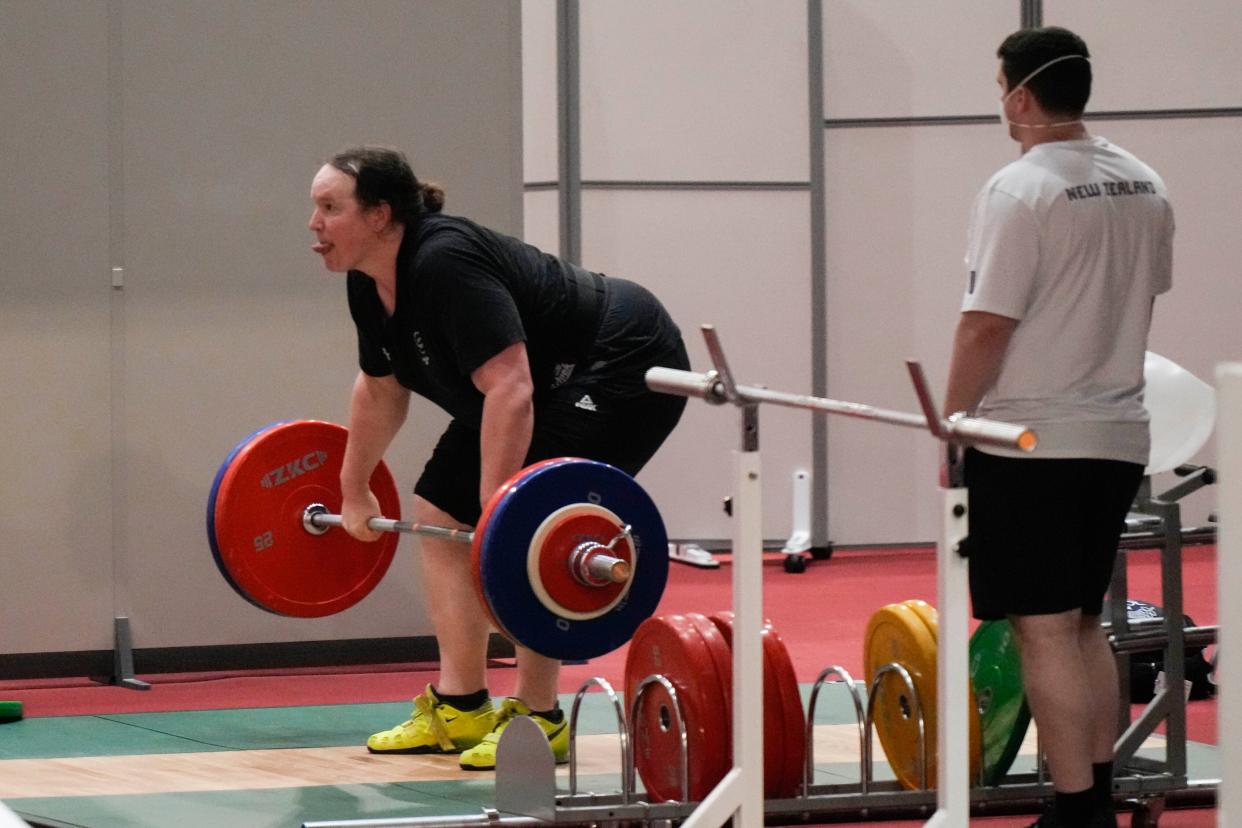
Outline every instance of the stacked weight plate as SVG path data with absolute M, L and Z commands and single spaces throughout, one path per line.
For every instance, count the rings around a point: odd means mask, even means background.
M 636 769 L 652 801 L 682 800 L 681 781 L 682 766 L 678 708 L 686 730 L 689 777 L 688 799 L 699 800 L 706 796 L 732 767 L 732 613 L 724 612 L 708 617 L 697 613 L 652 617 L 639 626 L 630 647 L 626 664 L 625 690 L 632 712 L 631 721 Z M 785 644 L 769 622 L 762 630 L 764 661 L 764 709 L 754 714 L 764 716 L 764 794 L 772 799 L 795 796 L 800 785 L 805 751 L 804 739 L 805 721 L 796 675 Z M 652 675 L 661 675 L 676 689 L 676 704 L 660 683 L 648 684 L 635 705 L 639 685 Z
M 911 600 L 882 607 L 872 616 L 866 631 L 864 657 L 866 673 L 872 683 L 884 664 L 899 664 L 910 674 L 918 704 L 897 674 L 887 672 L 876 689 L 873 721 L 879 741 L 899 782 L 908 789 L 921 788 L 922 756 L 919 739 L 919 719 L 921 715 L 926 746 L 928 787 L 935 787 L 937 766 L 937 656 L 938 622 L 936 610 L 924 601 Z M 1020 666 L 1012 628 L 1006 620 L 982 623 L 970 640 L 970 759 L 971 777 L 991 786 L 1001 783 L 1016 757 L 1030 721 L 1021 682 Z

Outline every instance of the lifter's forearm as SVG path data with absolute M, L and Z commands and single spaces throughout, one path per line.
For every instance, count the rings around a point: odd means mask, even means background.
M 519 384 L 494 388 L 485 397 L 482 417 L 481 434 L 480 501 L 484 504 L 501 485 L 521 468 L 530 446 L 534 421 L 532 390 L 528 384 Z
M 359 495 L 369 490 L 370 476 L 404 422 L 408 411 L 409 393 L 391 377 L 373 377 L 360 372 L 355 381 L 351 396 L 349 420 L 349 433 L 340 476 L 342 491 L 345 496 Z
M 973 412 L 984 395 L 997 380 L 1011 336 L 1019 320 L 984 312 L 970 311 L 961 314 L 955 334 L 948 383 L 944 403 L 944 416 L 959 412 Z

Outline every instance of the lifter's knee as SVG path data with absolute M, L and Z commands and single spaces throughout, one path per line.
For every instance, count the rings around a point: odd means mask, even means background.
M 1014 628 L 1021 653 L 1047 646 L 1073 646 L 1079 637 L 1082 623 L 1082 614 L 1080 610 L 1075 609 L 1064 612 L 1049 614 L 1010 616 L 1010 620 Z
M 469 531 L 472 527 L 459 521 L 424 498 L 418 495 L 413 495 L 414 518 L 417 522 Z M 429 536 L 422 536 L 422 540 L 436 539 Z

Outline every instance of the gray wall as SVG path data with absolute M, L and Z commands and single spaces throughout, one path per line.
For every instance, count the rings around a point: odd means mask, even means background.
M 101 646 L 111 625 L 111 472 L 108 172 L 108 20 L 104 3 L 32 2 L 0 5 L 0 107 L 6 127 L 0 131 L 0 220 L 6 228 L 7 249 L 0 261 L 0 421 L 6 434 L 3 493 L 0 497 L 0 614 L 0 652 L 59 650 Z
M 351 142 L 385 143 L 406 149 L 420 175 L 445 185 L 449 208 L 511 233 L 521 233 L 521 105 L 519 5 L 488 0 L 419 2 L 102 2 L 0 2 L 0 109 L 6 113 L 0 167 L 7 248 L 0 275 L 0 385 L 9 392 L 0 413 L 9 451 L 1 509 L 0 652 L 19 653 L 111 648 L 113 614 L 131 616 L 135 647 L 151 647 L 428 634 L 405 539 L 391 575 L 363 604 L 330 619 L 295 621 L 264 614 L 235 596 L 215 570 L 202 529 L 206 499 L 215 470 L 233 444 L 262 424 L 280 419 L 319 418 L 343 422 L 356 358 L 341 276 L 326 273 L 310 248 L 308 183 L 325 156 Z M 415 401 L 409 426 L 387 458 L 406 493 L 445 420 L 437 410 Z M 111 267 L 124 266 L 124 290 L 111 289 Z

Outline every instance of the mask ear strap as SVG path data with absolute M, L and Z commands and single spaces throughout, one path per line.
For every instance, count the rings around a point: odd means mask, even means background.
M 1086 55 L 1072 54 L 1057 57 L 1044 63 L 1031 72 L 1010 90 L 1010 94 L 1020 88 L 1026 85 L 1029 81 L 1047 68 L 1062 61 L 1074 59 L 1081 59 L 1090 63 L 1090 59 Z

